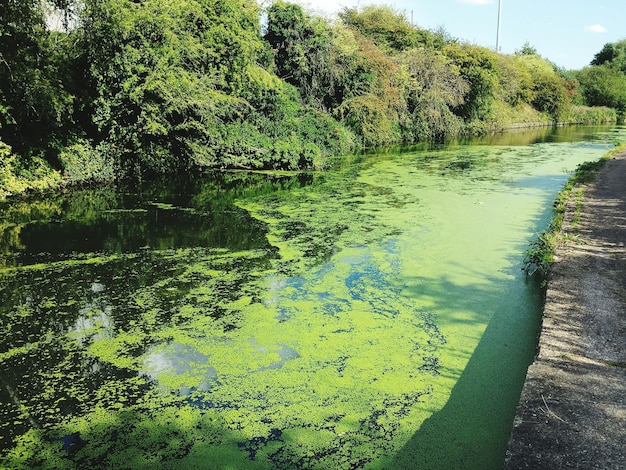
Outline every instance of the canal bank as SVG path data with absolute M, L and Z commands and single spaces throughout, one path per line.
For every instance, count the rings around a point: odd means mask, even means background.
M 570 198 L 562 231 L 570 235 L 559 249 L 550 274 L 537 358 L 529 368 L 516 415 L 505 464 L 507 470 L 532 468 L 537 469 L 583 468 L 588 469 L 622 469 L 626 467 L 626 382 L 626 245 L 626 152 L 622 152 L 607 162 L 593 182 L 585 186 L 582 198 Z

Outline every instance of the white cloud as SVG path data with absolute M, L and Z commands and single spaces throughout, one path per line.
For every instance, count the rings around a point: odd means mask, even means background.
M 481 5 L 485 5 L 493 3 L 493 0 L 457 0 L 458 3 L 465 4 Z
M 608 32 L 607 28 L 602 25 L 598 24 L 593 24 L 595 25 L 586 26 L 585 29 L 586 32 L 595 33 L 604 33 Z

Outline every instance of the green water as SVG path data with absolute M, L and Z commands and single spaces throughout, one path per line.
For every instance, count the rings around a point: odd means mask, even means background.
M 551 217 L 551 201 L 579 163 L 600 159 L 618 140 L 626 141 L 625 128 L 545 130 L 444 147 L 352 157 L 338 162 L 336 169 L 316 174 L 207 173 L 165 178 L 136 187 L 120 186 L 72 191 L 0 206 L 0 467 L 15 468 L 390 469 L 501 468 L 526 368 L 533 357 L 541 307 L 541 292 L 535 279 L 526 279 L 521 269 L 525 248 Z

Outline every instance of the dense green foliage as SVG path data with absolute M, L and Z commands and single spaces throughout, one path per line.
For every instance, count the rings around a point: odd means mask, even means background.
M 65 63 L 66 45 L 63 37 L 55 33 L 48 32 L 45 27 L 45 14 L 38 0 L 17 0 L 0 3 L 0 139 L 11 146 L 24 159 L 43 152 L 50 158 L 50 151 L 59 146 L 64 127 L 69 123 L 65 121 L 72 99 L 61 80 Z M 59 0 L 54 3 L 62 5 L 64 0 Z
M 607 65 L 594 66 L 587 67 L 577 73 L 578 79 L 581 85 L 581 91 L 586 101 L 592 105 L 597 106 L 606 106 L 618 109 L 622 112 L 626 111 L 626 74 L 620 70 Z
M 607 43 L 603 48 L 594 58 L 590 66 L 576 73 L 576 77 L 581 84 L 581 92 L 587 104 L 594 106 L 605 106 L 617 109 L 623 117 L 626 112 L 626 39 L 615 43 Z
M 93 118 L 99 141 L 108 144 L 106 150 L 120 167 L 120 174 L 139 174 L 183 169 L 198 165 L 299 168 L 312 166 L 317 156 L 333 153 L 342 147 L 335 142 L 342 131 L 337 123 L 331 123 L 300 104 L 296 91 L 256 64 L 263 43 L 257 32 L 258 10 L 253 3 L 199 1 L 155 1 L 117 6 L 114 10 L 119 17 L 111 19 L 105 1 L 90 1 L 85 16 L 90 21 L 81 36 L 81 49 L 89 54 L 89 80 L 94 98 Z M 311 130 L 317 120 L 327 133 L 320 135 Z
M 573 73 L 560 70 L 526 44 L 515 55 L 505 55 L 451 38 L 446 32 L 421 30 L 389 6 L 370 6 L 344 9 L 335 22 L 307 13 L 302 7 L 279 0 L 269 6 L 261 28 L 262 11 L 254 0 L 53 0 L 14 0 L 0 4 L 0 141 L 9 146 L 0 174 L 11 175 L 19 184 L 7 183 L 8 175 L 0 183 L 3 194 L 33 186 L 28 181 L 34 170 L 46 173 L 50 182 L 62 176 L 68 181 L 116 178 L 184 170 L 200 166 L 293 169 L 323 167 L 328 156 L 349 152 L 359 146 L 378 146 L 501 130 L 518 123 L 584 122 L 611 119 L 615 114 L 591 112 L 583 106 L 605 106 L 623 112 L 626 107 L 626 41 L 606 45 L 588 68 Z M 52 13 L 63 20 L 64 31 L 51 30 L 46 24 Z
M 593 66 L 598 66 L 608 64 L 625 73 L 626 73 L 626 38 L 616 43 L 607 43 L 600 52 L 596 54 L 591 64 Z

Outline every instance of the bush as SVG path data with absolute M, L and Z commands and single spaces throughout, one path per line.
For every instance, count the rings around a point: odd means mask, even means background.
M 63 167 L 63 176 L 69 182 L 73 183 L 100 180 L 110 180 L 115 179 L 114 160 L 107 150 L 106 146 L 101 145 L 94 149 L 88 140 L 81 139 L 63 150 L 59 155 L 59 159 Z
M 362 138 L 362 142 L 364 146 L 378 146 L 391 144 L 399 140 L 399 134 L 394 127 L 394 121 L 389 117 L 388 108 L 384 102 L 374 94 L 365 94 L 360 96 L 346 100 L 337 110 L 342 118 L 342 122 L 358 135 Z
M 600 124 L 614 122 L 618 121 L 618 113 L 614 108 L 602 107 L 572 106 L 567 113 L 562 117 L 561 122 L 568 124 Z
M 0 141 L 0 160 L 2 163 L 0 167 L 0 199 L 3 199 L 12 194 L 24 192 L 28 187 L 26 182 L 17 178 L 15 169 L 16 159 L 15 155 L 11 151 L 11 147 Z
M 580 83 L 583 96 L 587 105 L 592 106 L 605 106 L 615 108 L 622 111 L 626 111 L 626 74 L 607 65 L 594 66 L 587 67 L 576 73 L 576 77 Z
M 60 174 L 49 166 L 45 160 L 37 157 L 31 158 L 25 161 L 20 159 L 12 153 L 11 147 L 0 141 L 0 178 L 0 199 L 4 199 L 8 196 L 20 194 L 30 190 L 43 190 L 60 184 L 61 180 Z
M 396 59 L 400 65 L 402 71 L 400 75 L 406 104 L 400 115 L 403 138 L 406 142 L 433 140 L 442 140 L 459 134 L 463 123 L 461 119 L 452 112 L 453 108 L 464 104 L 464 97 L 469 90 L 469 83 L 461 77 L 459 72 L 442 53 L 431 49 L 419 48 L 405 52 Z

